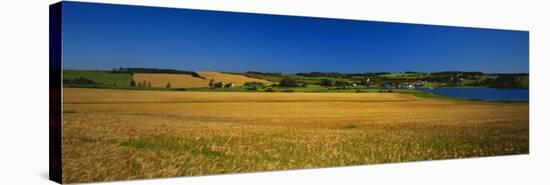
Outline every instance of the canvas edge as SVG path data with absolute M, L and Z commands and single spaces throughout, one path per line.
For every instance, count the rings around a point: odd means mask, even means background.
M 61 64 L 62 56 L 62 2 L 49 5 L 49 179 L 60 184 L 62 183 L 62 127 L 61 123 L 62 117 L 62 102 L 61 88 L 62 68 Z

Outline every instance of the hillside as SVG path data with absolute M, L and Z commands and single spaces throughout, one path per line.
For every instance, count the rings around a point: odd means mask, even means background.
M 272 82 L 266 80 L 248 77 L 243 75 L 230 74 L 226 73 L 218 72 L 206 71 L 202 71 L 204 72 L 198 72 L 199 75 L 208 79 L 208 80 L 213 79 L 217 82 L 232 83 L 233 83 L 237 86 L 242 86 L 244 83 L 249 82 L 257 82 L 267 84 L 272 84 Z
M 136 84 L 145 82 L 150 83 L 152 87 L 156 87 L 165 88 L 169 82 L 171 88 L 193 88 L 208 87 L 209 81 L 205 79 L 194 77 L 188 74 L 167 74 L 145 73 L 133 73 L 133 79 L 136 83 Z
M 129 87 L 132 79 L 131 74 L 127 73 L 114 73 L 106 71 L 96 71 L 74 70 L 64 70 L 63 75 L 64 85 L 83 85 L 104 86 Z M 88 80 L 86 84 L 75 80 L 84 79 Z

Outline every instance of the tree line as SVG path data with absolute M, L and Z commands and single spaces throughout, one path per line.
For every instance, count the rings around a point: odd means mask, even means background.
M 193 71 L 176 70 L 172 69 L 168 69 L 148 68 L 125 68 L 121 67 L 119 68 L 115 68 L 110 71 L 110 72 L 115 73 L 128 73 L 132 74 L 137 73 L 154 73 L 173 74 L 186 74 L 199 78 L 206 79 L 206 78 L 201 76 L 197 73 Z

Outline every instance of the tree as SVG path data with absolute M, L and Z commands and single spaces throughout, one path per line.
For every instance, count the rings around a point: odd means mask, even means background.
M 151 83 L 149 81 L 147 85 L 148 87 L 152 87 Z
M 223 88 L 224 87 L 224 83 L 222 82 L 218 82 L 213 84 L 213 88 Z
M 456 77 L 451 77 L 448 82 L 449 85 L 452 86 L 458 86 L 462 84 L 462 80 L 464 79 Z
M 279 84 L 280 87 L 297 87 L 298 85 L 298 84 L 294 79 L 288 78 L 285 78 L 281 79 L 281 80 Z
M 251 91 L 255 91 L 259 89 L 255 86 L 251 86 L 253 87 L 248 87 L 247 90 Z
M 232 83 L 228 83 L 223 86 L 225 88 L 229 88 L 234 87 L 234 84 Z
M 369 86 L 371 83 L 370 82 L 370 78 L 364 78 L 360 80 L 360 84 L 365 86 Z
M 166 88 L 171 88 L 171 83 L 169 81 L 166 86 Z
M 130 84 L 131 87 L 135 87 L 136 85 L 136 83 L 133 79 Z
M 263 83 L 259 82 L 246 82 L 245 81 L 244 86 L 249 87 L 264 87 L 265 85 Z
M 335 82 L 332 80 L 326 79 L 322 79 L 319 83 L 319 85 L 329 87 L 335 86 Z
M 498 88 L 516 88 L 521 86 L 520 78 L 517 77 L 512 75 L 500 75 L 494 80 L 494 84 L 491 86 Z
M 214 88 L 213 85 L 214 87 L 214 83 L 215 83 L 213 78 L 212 78 L 209 83 L 209 88 Z
M 349 84 L 345 81 L 335 81 L 335 86 L 346 86 Z
M 141 82 L 140 81 L 137 85 L 137 87 L 142 87 L 143 86 Z

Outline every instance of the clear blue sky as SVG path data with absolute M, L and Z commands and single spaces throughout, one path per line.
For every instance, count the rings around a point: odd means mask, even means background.
M 102 69 L 107 70 L 120 67 L 146 67 L 201 71 L 231 71 L 235 72 L 252 71 L 295 73 L 300 72 L 341 72 L 345 73 L 366 72 L 398 72 L 409 71 L 430 72 L 451 70 L 493 72 L 528 72 L 529 50 L 529 34 L 525 31 L 515 31 L 391 23 L 254 14 L 129 6 L 67 2 L 63 4 L 63 64 L 65 69 Z

